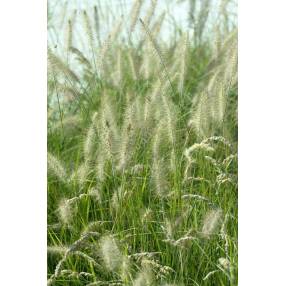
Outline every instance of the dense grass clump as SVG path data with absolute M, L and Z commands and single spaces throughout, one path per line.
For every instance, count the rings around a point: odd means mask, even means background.
M 213 7 L 210 1 L 190 1 L 190 28 L 183 30 L 174 23 L 173 32 L 165 40 L 162 34 L 167 32 L 164 23 L 172 17 L 165 11 L 161 14 L 156 12 L 160 1 L 147 1 L 135 0 L 130 10 L 114 21 L 113 28 L 106 34 L 107 15 L 98 5 L 86 10 L 69 10 L 67 4 L 63 6 L 62 18 L 56 18 L 50 8 L 48 28 L 50 34 L 48 59 L 48 285 L 237 285 L 237 53 L 237 28 L 228 13 L 229 1 L 222 1 L 218 7 Z M 56 46 L 52 39 L 56 36 L 61 39 Z M 61 26 L 53 23 L 60 20 Z

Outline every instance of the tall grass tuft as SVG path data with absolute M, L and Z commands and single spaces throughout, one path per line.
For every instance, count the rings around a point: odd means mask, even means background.
M 166 1 L 166 6 L 155 0 L 135 0 L 130 3 L 120 1 L 113 6 L 98 0 L 95 6 L 86 2 L 75 8 L 69 0 L 64 5 L 60 0 L 55 11 L 50 11 L 55 7 L 49 5 L 48 76 L 48 230 L 48 285 L 159 285 L 222 285 L 237 286 L 237 223 L 237 142 L 237 30 L 232 0 L 223 0 L 217 5 L 210 0 Z M 176 10 L 180 4 L 182 12 L 189 10 L 187 17 L 176 17 Z M 81 20 L 75 20 L 76 15 L 81 15 Z M 184 18 L 190 21 L 182 23 Z

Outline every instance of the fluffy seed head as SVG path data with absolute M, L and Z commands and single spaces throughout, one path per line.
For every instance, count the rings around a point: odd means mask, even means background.
M 92 198 L 93 196 L 97 202 L 101 203 L 102 201 L 101 194 L 99 190 L 94 188 L 92 190 L 91 188 L 88 192 L 88 196 L 89 194 Z
M 95 112 L 92 117 L 92 121 L 88 129 L 86 137 L 84 143 L 84 154 L 85 160 L 86 162 L 90 162 L 93 158 L 93 156 L 95 141 L 94 143 L 96 132 L 96 123 L 98 114 L 99 113 Z
M 126 190 L 122 187 L 121 187 L 116 191 L 115 191 L 111 199 L 111 206 L 117 211 L 119 208 L 122 201 L 126 196 L 128 194 Z
M 74 210 L 73 207 L 73 201 L 67 199 L 63 199 L 60 203 L 58 210 L 60 219 L 64 224 L 69 224 L 71 222 Z
M 219 258 L 218 261 L 221 266 L 226 270 L 229 270 L 231 265 L 230 262 L 227 258 Z
M 47 160 L 48 164 L 48 172 L 52 173 L 58 180 L 62 182 L 66 182 L 67 176 L 65 169 L 60 161 L 56 157 L 49 153 L 48 154 Z
M 202 233 L 204 237 L 208 238 L 215 233 L 222 222 L 222 210 L 218 209 L 216 210 L 212 210 L 209 212 L 207 214 L 204 220 L 202 229 Z
M 149 267 L 144 267 L 144 269 L 139 273 L 138 273 L 136 278 L 133 283 L 133 286 L 151 286 L 153 281 L 152 273 Z
M 215 151 L 213 150 L 215 149 L 208 144 L 201 142 L 203 143 L 196 143 L 194 144 L 190 147 L 186 149 L 184 155 L 188 158 L 190 158 L 193 153 L 197 151 L 211 152 Z
M 134 3 L 130 13 L 131 18 L 130 27 L 130 35 L 133 32 L 137 23 L 143 1 L 141 0 L 136 0 Z
M 111 236 L 104 236 L 100 241 L 100 252 L 103 259 L 105 265 L 107 269 L 111 271 L 117 271 L 122 262 L 123 257 L 114 238 Z

